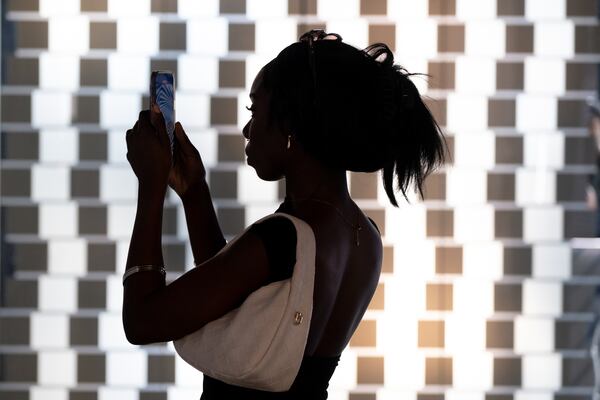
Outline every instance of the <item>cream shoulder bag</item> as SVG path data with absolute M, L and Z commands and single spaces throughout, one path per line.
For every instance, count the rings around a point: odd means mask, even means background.
M 175 349 L 179 356 L 193 367 L 210 376 L 230 384 L 255 389 L 277 392 L 289 390 L 299 370 L 303 357 L 308 335 L 312 314 L 315 264 L 315 238 L 311 227 L 303 220 L 285 213 L 274 213 L 261 218 L 257 223 L 275 216 L 284 216 L 292 221 L 297 232 L 296 261 L 291 278 L 274 282 L 261 287 L 249 295 L 240 307 L 207 324 L 200 329 L 173 342 Z M 222 251 L 236 241 L 249 228 L 226 244 Z

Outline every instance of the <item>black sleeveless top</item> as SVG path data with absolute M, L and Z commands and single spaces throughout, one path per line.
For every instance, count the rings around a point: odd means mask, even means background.
M 304 356 L 298 373 L 289 391 L 283 392 L 273 392 L 251 389 L 229 384 L 204 374 L 202 400 L 216 400 L 220 399 L 237 400 L 287 399 L 291 400 L 300 399 L 323 400 L 328 398 L 327 389 L 331 378 L 339 362 L 341 354 L 333 357 Z M 265 247 L 271 268 L 270 275 L 266 284 L 291 277 L 296 260 L 296 245 L 297 237 L 295 228 L 292 222 L 284 217 L 273 217 L 259 223 L 255 223 L 248 229 L 260 237 Z M 374 221 L 369 218 L 376 227 Z

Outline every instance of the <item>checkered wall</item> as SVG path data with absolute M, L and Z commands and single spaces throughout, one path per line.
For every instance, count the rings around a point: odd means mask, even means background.
M 425 201 L 402 202 L 399 209 L 389 206 L 378 174 L 348 173 L 351 195 L 382 230 L 385 246 L 383 271 L 378 289 L 329 386 L 330 399 L 475 400 L 587 400 L 593 380 L 585 336 L 592 319 L 591 301 L 598 278 L 599 254 L 574 246 L 571 237 L 593 237 L 593 214 L 584 207 L 586 176 L 594 171 L 594 148 L 586 129 L 585 99 L 597 90 L 600 52 L 597 0 L 190 0 L 11 0 L 3 2 L 3 35 L 1 128 L 2 274 L 0 321 L 0 397 L 8 399 L 101 400 L 199 399 L 202 375 L 176 356 L 171 342 L 137 347 L 126 342 L 121 323 L 122 276 L 135 215 L 136 179 L 126 160 L 124 134 L 148 102 L 148 79 L 151 69 L 168 69 L 176 72 L 177 116 L 202 155 L 221 226 L 228 240 L 257 219 L 276 209 L 285 192 L 282 182 L 262 182 L 244 162 L 242 128 L 248 118 L 248 90 L 259 68 L 308 29 L 321 28 L 341 34 L 345 41 L 361 48 L 378 41 L 386 42 L 409 71 L 430 73 L 431 79 L 413 78 L 447 134 L 453 161 L 427 179 Z M 169 281 L 191 267 L 192 260 L 182 207 L 170 191 L 163 219 L 163 246 Z

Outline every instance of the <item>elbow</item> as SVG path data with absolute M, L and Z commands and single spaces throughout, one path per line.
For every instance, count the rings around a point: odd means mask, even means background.
M 122 313 L 123 325 L 125 335 L 128 342 L 134 345 L 145 345 L 150 343 L 145 335 L 148 331 L 144 326 L 143 319 L 139 317 L 140 315 L 134 311 L 126 308 L 124 308 Z

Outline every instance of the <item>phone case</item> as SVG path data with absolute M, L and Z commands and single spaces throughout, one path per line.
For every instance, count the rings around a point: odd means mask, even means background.
M 167 132 L 170 140 L 171 150 L 173 155 L 174 137 L 175 111 L 174 106 L 174 77 L 171 71 L 152 71 L 150 83 L 150 108 L 153 109 L 154 105 L 158 106 L 164 118 Z

